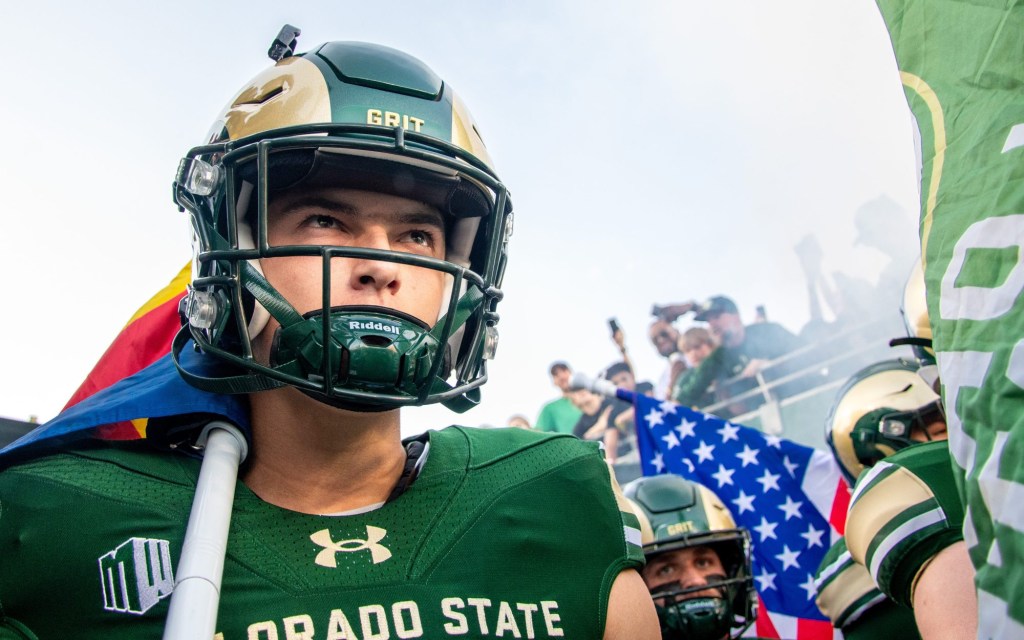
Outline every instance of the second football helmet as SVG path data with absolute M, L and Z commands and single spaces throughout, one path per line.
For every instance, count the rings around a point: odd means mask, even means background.
M 671 474 L 636 479 L 623 487 L 624 495 L 633 502 L 641 527 L 641 537 L 644 551 L 649 563 L 660 555 L 700 547 L 708 547 L 716 553 L 726 575 L 708 576 L 706 584 L 685 587 L 677 580 L 651 589 L 662 628 L 662 638 L 667 639 L 719 640 L 729 634 L 740 635 L 756 618 L 756 593 L 753 587 L 749 532 L 737 527 L 729 511 L 713 492 L 702 485 Z M 697 593 L 715 590 L 721 595 L 711 597 Z
M 826 439 L 851 486 L 862 471 L 895 452 L 914 443 L 910 436 L 915 428 L 921 429 L 937 419 L 945 419 L 940 397 L 918 373 L 919 366 L 902 360 L 894 359 L 873 364 L 855 373 L 839 391 L 826 422 Z

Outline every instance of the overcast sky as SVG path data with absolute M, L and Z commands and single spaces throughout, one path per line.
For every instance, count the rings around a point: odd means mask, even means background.
M 0 417 L 54 417 L 135 309 L 173 277 L 190 256 L 187 220 L 171 203 L 170 186 L 180 156 L 201 140 L 223 105 L 244 82 L 271 63 L 264 53 L 284 22 L 301 27 L 300 51 L 328 40 L 363 40 L 394 46 L 421 58 L 457 90 L 474 114 L 502 177 L 511 190 L 517 216 L 499 328 L 501 341 L 481 406 L 460 417 L 440 408 L 413 410 L 404 418 L 407 432 L 450 423 L 502 425 L 513 412 L 535 417 L 542 403 L 556 395 L 546 373 L 552 360 L 567 360 L 578 370 L 594 374 L 618 356 L 608 337 L 607 317 L 619 318 L 641 378 L 656 379 L 664 364 L 645 338 L 651 304 L 724 294 L 735 298 L 746 320 L 763 303 L 770 317 L 797 332 L 808 319 L 808 299 L 793 245 L 812 233 L 824 248 L 826 268 L 874 281 L 888 259 L 876 249 L 855 244 L 854 213 L 883 195 L 904 211 L 895 225 L 910 247 L 915 243 L 916 178 L 911 126 L 887 34 L 874 2 L 771 1 L 607 1 L 347 2 L 62 2 L 39 0 L 0 8 L 8 64 L 0 107 L 5 135 L 0 164 L 3 222 L 0 234 L 0 269 L 5 277 L 0 333 L 6 345 L 0 375 Z

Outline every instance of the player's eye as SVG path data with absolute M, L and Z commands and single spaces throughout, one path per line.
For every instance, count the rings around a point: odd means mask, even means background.
M 406 246 L 406 250 L 416 253 L 432 256 L 443 256 L 443 237 L 442 233 L 429 227 L 422 228 L 418 227 L 402 232 L 399 238 L 399 242 Z
M 435 240 L 434 234 L 426 230 L 418 229 L 409 232 L 408 235 L 410 241 L 416 244 L 419 244 L 423 246 L 430 247 L 434 246 Z
M 308 225 L 317 228 L 325 229 L 336 228 L 339 224 L 338 220 L 332 216 L 324 215 L 314 215 L 307 218 L 306 223 Z

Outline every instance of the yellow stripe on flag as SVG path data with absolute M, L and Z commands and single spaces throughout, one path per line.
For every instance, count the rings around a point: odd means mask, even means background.
M 125 326 L 128 326 L 154 309 L 164 304 L 179 295 L 185 290 L 187 285 L 191 280 L 191 264 L 186 264 L 170 283 L 155 295 L 140 308 L 136 312 L 131 318 Z

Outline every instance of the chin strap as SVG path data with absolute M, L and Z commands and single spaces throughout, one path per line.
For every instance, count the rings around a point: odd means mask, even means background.
M 449 336 L 465 325 L 484 297 L 483 291 L 478 288 L 470 287 L 459 299 L 453 312 L 448 314 L 438 321 L 431 332 L 437 339 L 443 333 L 450 317 L 451 325 Z M 458 413 L 463 413 L 480 404 L 481 396 L 479 385 L 458 396 L 441 401 L 442 405 L 449 409 Z M 430 390 L 431 394 L 448 392 L 455 389 L 441 377 L 435 374 Z M 469 345 L 472 350 L 481 348 L 480 344 Z M 479 383 L 486 381 L 485 376 Z
M 211 377 L 188 371 L 180 362 L 180 354 L 192 337 L 189 325 L 185 324 L 177 333 L 172 343 L 171 353 L 173 362 L 182 378 L 190 385 L 204 391 L 220 394 L 240 394 L 268 390 L 285 386 L 283 383 L 255 372 L 238 375 Z
M 191 385 L 207 392 L 226 394 L 237 394 L 263 391 L 283 387 L 284 383 L 257 372 L 219 377 L 208 377 L 188 371 L 181 365 L 178 356 L 191 337 L 190 327 L 186 323 L 175 337 L 172 346 L 172 357 L 180 375 Z M 240 281 L 245 288 L 271 315 L 283 328 L 304 322 L 303 319 L 259 273 L 249 262 L 240 262 Z

